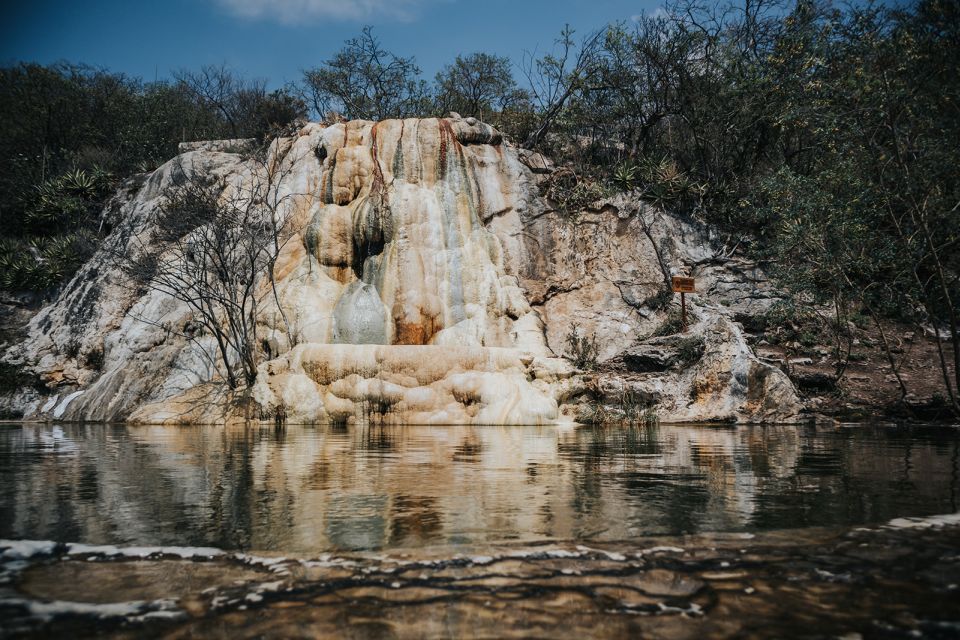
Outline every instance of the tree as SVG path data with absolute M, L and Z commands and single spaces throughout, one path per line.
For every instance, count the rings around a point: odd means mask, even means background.
M 177 81 L 195 100 L 207 110 L 218 114 L 226 124 L 228 135 L 233 138 L 246 137 L 261 138 L 295 121 L 306 117 L 306 106 L 301 99 L 282 89 L 267 93 L 266 81 L 261 79 L 248 80 L 223 65 L 219 66 L 208 65 L 195 72 L 182 70 L 174 74 Z
M 504 111 L 519 105 L 527 99 L 527 94 L 518 88 L 512 75 L 509 58 L 482 53 L 474 53 L 466 56 L 458 55 L 453 63 L 445 66 L 436 76 L 435 83 L 437 109 L 439 113 L 456 112 L 466 117 L 474 117 L 494 123 Z
M 741 202 L 739 219 L 752 217 L 764 226 L 763 250 L 784 283 L 805 300 L 832 303 L 839 331 L 848 308 L 862 310 L 874 320 L 893 373 L 898 377 L 903 400 L 909 392 L 883 328 L 884 317 L 922 324 L 936 333 L 937 361 L 945 403 L 960 416 L 958 305 L 960 295 L 960 181 L 954 168 L 960 161 L 955 139 L 960 135 L 960 120 L 956 108 L 960 87 L 956 77 L 958 32 L 947 3 L 923 2 L 913 12 L 864 7 L 821 15 L 805 4 L 787 17 L 784 31 L 764 65 L 771 78 L 770 104 L 776 117 L 783 153 L 779 170 L 756 180 Z M 946 345 L 938 336 L 949 335 Z
M 306 120 L 308 113 L 307 105 L 303 100 L 288 89 L 278 89 L 264 96 L 256 102 L 251 112 L 250 130 L 254 131 L 254 137 L 269 138 L 284 134 L 291 126 L 300 125 Z
M 98 215 L 116 184 L 134 173 L 150 171 L 175 155 L 180 141 L 229 137 L 272 137 L 306 115 L 306 104 L 287 89 L 267 93 L 262 82 L 249 82 L 224 67 L 207 67 L 198 72 L 179 72 L 180 81 L 151 83 L 87 66 L 62 63 L 46 66 L 26 63 L 0 69 L 0 156 L 5 170 L 0 173 L 0 225 L 4 239 L 0 242 L 1 290 L 50 292 L 70 277 L 101 241 L 105 232 Z
M 114 254 L 121 267 L 140 285 L 179 300 L 190 310 L 195 329 L 182 335 L 204 349 L 200 339 L 206 335 L 213 337 L 218 358 L 203 349 L 212 363 L 219 363 L 228 386 L 234 390 L 251 386 L 256 379 L 259 364 L 270 352 L 258 330 L 261 314 L 272 298 L 285 323 L 288 346 L 293 346 L 294 339 L 279 299 L 275 279 L 275 264 L 290 234 L 285 224 L 289 211 L 300 194 L 288 192 L 280 186 L 293 164 L 286 156 L 290 144 L 277 141 L 268 154 L 251 160 L 249 175 L 234 174 L 227 178 L 216 178 L 181 165 L 176 168 L 177 180 L 167 193 L 154 218 L 156 235 L 134 239 L 135 251 L 117 249 Z
M 522 69 L 530 87 L 530 92 L 537 111 L 537 124 L 524 143 L 525 148 L 535 149 L 563 112 L 571 98 L 593 80 L 596 69 L 596 53 L 603 31 L 594 32 L 583 39 L 579 45 L 573 40 L 574 30 L 567 25 L 556 42 L 555 50 L 538 58 L 534 53 L 526 52 Z
M 426 108 L 427 85 L 420 77 L 421 72 L 413 57 L 403 58 L 384 49 L 370 26 L 365 26 L 359 36 L 346 41 L 344 47 L 331 58 L 318 67 L 304 71 L 304 80 L 311 105 L 317 115 L 323 117 L 330 113 L 336 113 L 348 119 L 362 119 L 379 120 L 420 115 Z

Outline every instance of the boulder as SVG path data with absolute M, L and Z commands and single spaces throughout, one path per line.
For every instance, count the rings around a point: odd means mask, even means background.
M 633 372 L 662 372 L 679 365 L 687 365 L 702 356 L 703 344 L 696 338 L 684 338 L 680 336 L 665 336 L 667 337 L 654 338 L 626 350 L 620 356 L 626 369 Z

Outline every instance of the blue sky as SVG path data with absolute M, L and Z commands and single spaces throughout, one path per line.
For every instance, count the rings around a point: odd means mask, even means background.
M 458 54 L 484 51 L 519 59 L 525 49 L 548 48 L 566 22 L 581 35 L 612 21 L 655 10 L 661 0 L 153 0 L 37 0 L 22 2 L 6 2 L 0 16 L 0 64 L 28 61 L 47 63 L 63 60 L 86 63 L 149 79 L 168 77 L 171 70 L 223 63 L 249 76 L 267 78 L 273 88 L 298 78 L 302 69 L 316 65 L 342 46 L 343 40 L 358 33 L 364 24 L 372 24 L 386 48 L 398 54 L 414 56 L 428 78 Z

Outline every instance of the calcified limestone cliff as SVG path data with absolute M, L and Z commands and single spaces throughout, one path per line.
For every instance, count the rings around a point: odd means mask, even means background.
M 600 337 L 604 359 L 616 356 L 651 330 L 665 313 L 643 302 L 662 288 L 666 263 L 687 271 L 711 262 L 706 282 L 740 282 L 737 275 L 715 264 L 711 240 L 700 230 L 658 213 L 659 227 L 649 211 L 624 198 L 583 214 L 577 224 L 560 216 L 538 197 L 536 183 L 549 168 L 503 143 L 495 129 L 471 119 L 449 118 L 305 126 L 296 137 L 276 141 L 263 163 L 203 146 L 187 152 L 152 173 L 143 184 L 128 184 L 103 215 L 115 229 L 102 250 L 30 325 L 29 338 L 4 356 L 38 373 L 51 391 L 46 397 L 25 390 L 14 401 L 28 416 L 59 419 L 158 422 L 223 421 L 243 415 L 278 416 L 297 422 L 378 420 L 425 423 L 546 423 L 575 420 L 598 401 L 616 400 L 610 389 L 634 388 L 669 418 L 762 420 L 792 418 L 799 408 L 791 386 L 781 372 L 755 360 L 728 309 L 703 304 L 694 334 L 705 336 L 705 352 L 697 366 L 645 376 L 584 376 L 559 356 L 573 322 Z M 266 183 L 275 204 L 271 214 L 283 230 L 273 289 L 265 277 L 258 295 L 257 333 L 262 359 L 254 386 L 241 397 L 226 390 L 215 359 L 213 337 L 197 332 L 188 307 L 111 267 L 115 255 L 135 255 L 156 238 L 156 213 L 171 185 L 195 175 L 222 177 L 227 193 Z M 89 354 L 103 352 L 102 365 Z

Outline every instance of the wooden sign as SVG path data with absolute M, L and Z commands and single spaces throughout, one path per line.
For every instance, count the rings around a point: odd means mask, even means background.
M 672 279 L 672 288 L 673 292 L 686 293 L 693 293 L 696 291 L 695 286 L 695 279 L 691 277 L 673 276 Z

